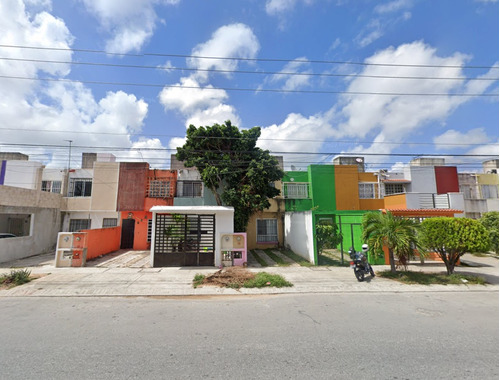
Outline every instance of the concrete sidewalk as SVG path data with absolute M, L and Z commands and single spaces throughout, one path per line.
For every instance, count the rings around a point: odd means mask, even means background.
M 257 295 L 268 294 L 372 292 L 440 292 L 477 291 L 498 292 L 498 259 L 487 257 L 482 258 L 466 255 L 462 260 L 467 266 L 457 267 L 456 273 L 483 275 L 490 284 L 486 285 L 407 285 L 379 277 L 372 278 L 368 276 L 364 282 L 358 282 L 349 267 L 283 267 L 249 268 L 253 272 L 263 271 L 280 274 L 295 285 L 291 288 L 231 289 L 208 286 L 193 288 L 192 283 L 195 274 L 199 273 L 207 275 L 215 272 L 217 268 L 197 267 L 153 268 L 109 267 L 91 266 L 79 268 L 56 268 L 48 261 L 38 266 L 21 266 L 31 270 L 33 275 L 40 275 L 41 277 L 27 284 L 6 290 L 0 290 L 0 297 L 76 297 L 133 296 L 199 296 L 222 295 Z M 445 272 L 444 263 L 427 262 L 424 264 L 412 263 L 409 269 L 430 272 Z M 0 273 L 7 273 L 11 270 L 6 264 L 0 266 Z M 387 270 L 389 266 L 375 266 L 376 271 Z

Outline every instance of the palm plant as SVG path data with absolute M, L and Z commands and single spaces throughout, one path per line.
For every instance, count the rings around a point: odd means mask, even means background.
M 399 261 L 402 265 L 406 266 L 409 256 L 413 254 L 413 249 L 420 246 L 417 233 L 419 225 L 411 219 L 395 217 L 391 212 L 383 213 L 373 211 L 364 214 L 362 221 L 362 237 L 364 241 L 368 243 L 372 250 L 377 251 L 381 250 L 385 245 L 388 249 L 391 272 L 396 273 L 396 268 L 394 254 L 398 257 Z

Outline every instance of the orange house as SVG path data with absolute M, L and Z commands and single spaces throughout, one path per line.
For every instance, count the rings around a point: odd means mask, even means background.
M 176 190 L 177 170 L 166 170 L 150 169 L 148 163 L 120 163 L 120 170 L 118 190 L 117 211 L 120 211 L 121 224 L 122 230 L 120 248 L 124 249 L 145 250 L 149 249 L 151 244 L 151 232 L 152 214 L 149 210 L 154 206 L 172 206 Z

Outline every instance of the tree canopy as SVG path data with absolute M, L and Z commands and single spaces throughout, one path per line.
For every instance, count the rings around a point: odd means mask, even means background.
M 452 274 L 459 259 L 462 255 L 468 252 L 482 252 L 488 249 L 490 243 L 488 232 L 484 226 L 478 221 L 471 219 L 463 218 L 437 217 L 425 219 L 422 223 L 421 242 L 426 248 L 439 254 L 446 266 L 448 274 Z
M 270 206 L 268 199 L 279 195 L 280 191 L 271 184 L 282 179 L 283 173 L 276 158 L 270 155 L 269 151 L 258 148 L 256 144 L 261 132 L 259 127 L 241 131 L 228 120 L 223 124 L 214 124 L 213 126 L 197 127 L 190 125 L 187 131 L 186 143 L 177 149 L 176 158 L 184 162 L 185 167 L 195 167 L 199 172 L 204 185 L 212 191 L 218 205 L 233 206 L 235 210 L 234 227 L 236 232 L 245 232 L 250 216 L 257 211 L 261 211 Z
M 499 211 L 490 211 L 492 212 L 487 212 L 483 214 L 480 220 L 481 224 L 486 228 L 489 234 L 490 240 L 490 245 L 489 249 L 493 251 L 498 255 L 499 253 Z
M 362 223 L 362 239 L 369 244 L 371 250 L 377 251 L 381 250 L 385 246 L 388 248 L 391 271 L 396 273 L 396 267 L 394 257 L 396 255 L 401 265 L 406 266 L 408 259 L 413 253 L 414 249 L 419 247 L 418 236 L 418 225 L 414 220 L 400 217 L 395 217 L 391 212 L 383 213 L 374 211 L 363 214 Z

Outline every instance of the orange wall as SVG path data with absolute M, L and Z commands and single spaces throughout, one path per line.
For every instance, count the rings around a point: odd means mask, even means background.
M 173 206 L 173 198 L 165 198 L 167 199 L 159 198 L 145 198 L 145 200 L 144 211 L 148 211 L 154 206 Z
M 87 260 L 89 260 L 108 253 L 116 251 L 120 248 L 121 234 L 121 227 L 114 227 L 110 228 L 105 228 L 97 229 L 83 230 L 87 235 Z
M 385 208 L 388 209 L 405 209 L 407 208 L 406 203 L 406 196 L 405 194 L 402 194 L 398 195 L 391 195 L 387 196 L 384 198 L 385 204 Z
M 358 165 L 334 165 L 335 184 L 336 202 L 336 206 L 337 210 L 359 210 L 358 173 Z
M 129 219 L 129 213 L 132 214 L 132 218 L 135 221 L 134 236 L 133 250 L 148 250 L 150 247 L 150 243 L 147 242 L 148 224 L 148 220 L 152 218 L 152 213 L 148 211 L 133 211 L 129 212 L 121 212 L 121 219 Z
M 359 199 L 359 209 L 362 210 L 376 210 L 383 209 L 384 207 L 384 200 L 382 199 Z

